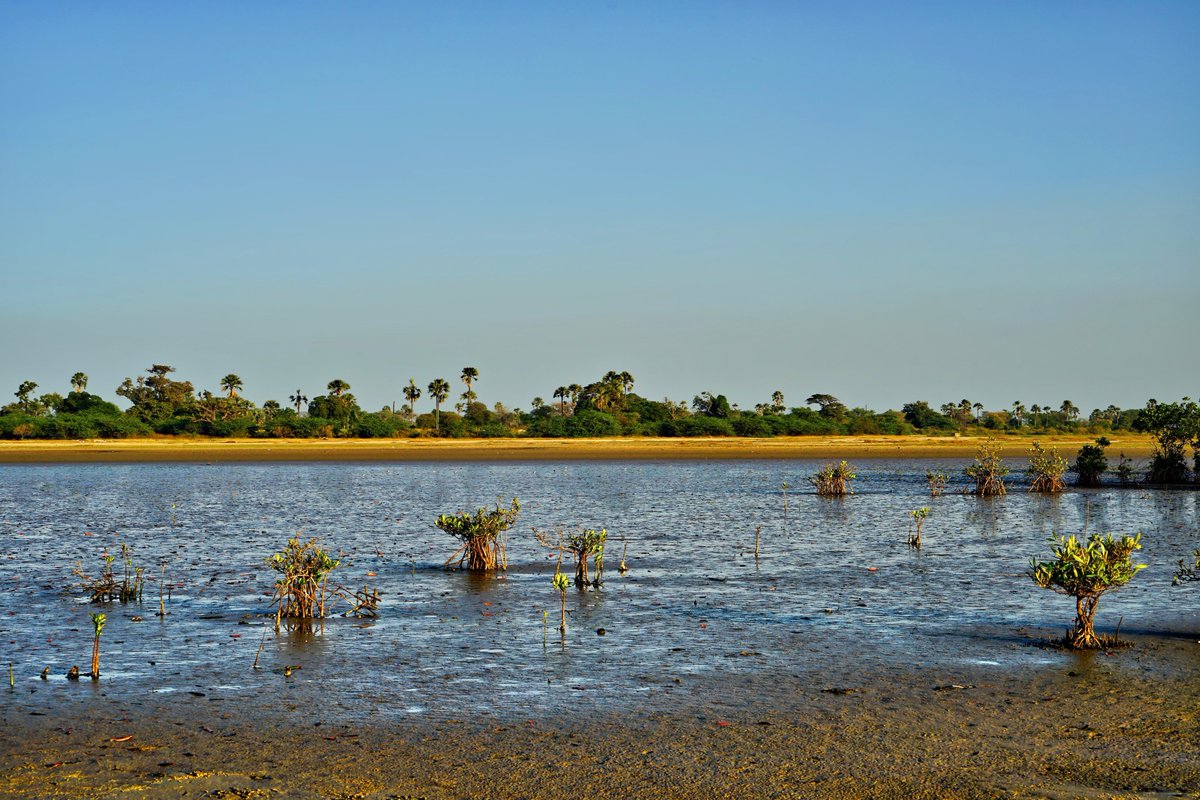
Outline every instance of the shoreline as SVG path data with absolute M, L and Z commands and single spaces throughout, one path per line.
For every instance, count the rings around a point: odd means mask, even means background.
M 54 440 L 0 441 L 0 464 L 47 463 L 232 462 L 346 461 L 373 462 L 623 460 L 861 459 L 904 458 L 972 458 L 985 437 L 879 436 L 858 436 L 749 438 L 708 437 L 682 438 L 536 439 L 216 439 L 170 438 L 64 441 Z M 1095 440 L 1093 435 L 1074 435 L 996 437 L 1002 457 L 1023 458 L 1035 440 L 1047 448 L 1055 447 L 1070 462 L 1080 447 Z M 1110 437 L 1109 457 L 1114 462 L 1120 452 L 1133 459 L 1151 456 L 1155 442 L 1149 435 L 1132 433 Z
M 1200 732 L 1186 663 L 1194 662 L 1196 643 L 1172 638 L 1145 641 L 1119 654 L 1083 653 L 1064 656 L 1053 666 L 1005 674 L 978 666 L 947 670 L 895 669 L 879 674 L 831 674 L 815 684 L 766 673 L 734 678 L 734 691 L 757 700 L 735 708 L 721 701 L 722 681 L 685 679 L 673 711 L 617 711 L 582 690 L 579 703 L 555 717 L 478 713 L 470 698 L 437 714 L 389 724 L 373 718 L 343 719 L 286 705 L 287 689 L 247 702 L 206 683 L 187 695 L 118 697 L 103 691 L 110 679 L 70 686 L 74 700 L 55 702 L 50 689 L 25 679 L 17 697 L 0 708 L 0 797 L 138 798 L 217 797 L 512 798 L 559 797 L 564 786 L 581 796 L 604 798 L 652 797 L 1023 798 L 1194 796 L 1200 791 L 1200 760 L 1192 746 Z

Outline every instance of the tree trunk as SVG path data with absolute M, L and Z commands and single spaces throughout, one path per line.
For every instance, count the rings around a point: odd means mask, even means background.
M 1077 613 L 1072 637 L 1071 646 L 1077 649 L 1097 649 L 1103 647 L 1102 643 L 1095 634 L 1093 624 L 1099 597 L 1080 596 L 1076 598 L 1076 605 Z
M 99 662 L 100 664 L 100 637 L 96 636 L 94 639 L 92 657 L 91 677 L 97 680 L 100 676 Z

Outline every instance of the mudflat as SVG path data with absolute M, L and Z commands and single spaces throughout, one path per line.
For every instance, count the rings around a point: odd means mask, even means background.
M 65 700 L 25 679 L 4 701 L 0 715 L 0 796 L 18 798 L 294 797 L 299 798 L 558 798 L 565 795 L 602 798 L 1156 798 L 1200 796 L 1200 698 L 1195 678 L 1200 652 L 1194 634 L 1139 640 L 1131 651 L 1086 653 L 1042 669 L 997 672 L 982 666 L 948 670 L 894 669 L 872 674 L 832 673 L 817 680 L 777 674 L 752 674 L 721 681 L 682 679 L 671 710 L 610 709 L 581 687 L 578 703 L 552 718 L 473 713 L 471 699 L 427 717 L 392 724 L 327 717 L 320 707 L 290 708 L 286 679 L 279 675 L 278 692 L 248 701 L 225 696 L 220 685 L 188 693 L 117 698 L 85 678 Z
M 304 461 L 463 461 L 697 459 L 833 459 L 971 457 L 985 439 L 977 437 L 885 436 L 837 436 L 823 437 L 728 438 L 486 439 L 232 439 L 168 438 L 66 441 L 0 441 L 0 463 Z M 1035 440 L 1047 448 L 1055 447 L 1068 459 L 1095 437 L 1087 434 L 1042 436 L 1006 436 L 995 439 L 1003 457 L 1023 457 Z M 1132 458 L 1143 458 L 1153 453 L 1154 440 L 1145 434 L 1111 435 L 1110 456 L 1122 453 Z

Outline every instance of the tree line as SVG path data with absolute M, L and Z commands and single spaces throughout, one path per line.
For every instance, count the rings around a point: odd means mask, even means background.
M 723 394 L 703 390 L 689 401 L 645 398 L 634 391 L 635 379 L 628 371 L 610 371 L 594 382 L 564 384 L 550 391 L 550 402 L 535 396 L 528 411 L 481 403 L 476 390 L 481 376 L 476 367 L 463 367 L 457 379 L 463 390 L 447 405 L 454 390 L 450 381 L 439 376 L 422 387 L 411 377 L 402 390 L 405 403 L 371 412 L 361 409 L 348 382 L 339 378 L 328 382 L 323 393 L 310 397 L 300 387 L 283 400 L 266 400 L 260 407 L 241 394 L 245 382 L 232 372 L 219 380 L 217 392 L 196 389 L 191 382 L 173 379 L 174 367 L 155 363 L 142 375 L 124 380 L 114 391 L 130 405 L 125 410 L 88 390 L 88 375 L 78 371 L 69 380 L 70 392 L 37 394 L 37 383 L 23 381 L 14 393 L 17 400 L 0 408 L 0 438 L 86 439 L 162 435 L 193 435 L 223 437 L 495 437 L 728 436 L 756 437 L 822 435 L 1085 432 L 1099 435 L 1116 431 L 1147 431 L 1158 435 L 1164 474 L 1175 478 L 1188 472 L 1187 449 L 1192 448 L 1192 470 L 1200 473 L 1200 411 L 1189 397 L 1176 404 L 1151 400 L 1140 409 L 1096 408 L 1086 418 L 1074 403 L 1013 403 L 1009 408 L 989 410 L 966 399 L 934 407 L 926 401 L 914 401 L 884 412 L 848 407 L 831 393 L 813 393 L 800 406 L 789 406 L 780 390 L 752 408 L 741 409 Z

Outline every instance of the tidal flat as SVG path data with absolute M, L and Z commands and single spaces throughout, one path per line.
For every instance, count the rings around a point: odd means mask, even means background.
M 823 463 L 815 460 L 330 463 L 172 463 L 13 465 L 0 467 L 0 555 L 8 566 L 0 590 L 2 664 L 13 663 L 14 685 L 1 705 L 0 793 L 12 797 L 310 796 L 315 797 L 551 797 L 567 791 L 602 797 L 1171 797 L 1200 795 L 1200 592 L 1169 583 L 1175 562 L 1199 546 L 1200 494 L 1110 487 L 1052 497 L 1028 494 L 1015 474 L 1007 497 L 928 496 L 925 470 L 944 469 L 958 483 L 962 459 L 879 458 L 860 465 L 850 498 L 818 498 L 805 481 Z M 1039 589 L 1023 574 L 1051 534 L 1085 529 L 1143 534 L 1146 570 L 1102 601 L 1097 627 L 1133 643 L 1122 650 L 1075 653 L 1051 645 L 1072 619 L 1071 600 Z M 333 617 L 309 630 L 275 630 L 268 610 L 273 576 L 262 561 L 296 534 L 342 552 L 341 582 L 382 592 L 379 619 Z M 487 577 L 441 569 L 456 543 L 432 525 L 436 516 L 515 496 L 524 504 L 520 523 L 508 536 L 509 570 Z M 123 543 L 148 578 L 142 603 L 107 603 L 101 679 L 65 680 L 70 665 L 88 666 L 92 611 L 71 569 L 91 569 Z M 556 630 L 555 555 L 537 543 L 532 528 L 607 527 L 605 583 L 597 590 L 568 590 L 566 635 Z M 909 509 L 930 506 L 920 551 L 906 546 Z

